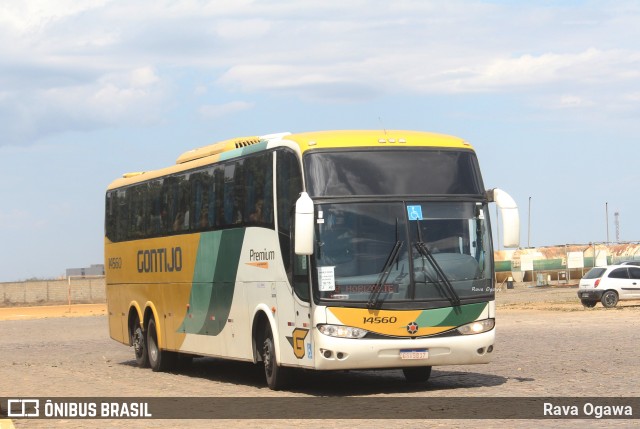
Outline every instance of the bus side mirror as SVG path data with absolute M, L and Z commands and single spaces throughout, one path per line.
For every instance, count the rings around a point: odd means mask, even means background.
M 487 191 L 487 197 L 490 202 L 495 202 L 500 210 L 503 225 L 503 246 L 506 248 L 514 248 L 519 247 L 520 237 L 520 224 L 518 207 L 513 198 L 507 193 L 500 189 L 496 188 Z
M 295 205 L 295 233 L 294 246 L 296 255 L 312 255 L 314 248 L 314 208 L 313 201 L 306 192 L 302 192 Z

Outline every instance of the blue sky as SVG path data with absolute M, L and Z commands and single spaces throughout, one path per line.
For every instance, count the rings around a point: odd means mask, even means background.
M 66 269 L 103 262 L 103 203 L 105 186 L 124 172 L 154 169 L 171 164 L 183 151 L 235 136 L 331 129 L 413 129 L 453 134 L 467 139 L 477 150 L 487 187 L 501 187 L 512 195 L 521 208 L 522 244 L 536 246 L 606 240 L 605 206 L 608 202 L 610 240 L 615 240 L 614 212 L 619 212 L 620 241 L 640 241 L 639 161 L 640 125 L 640 3 L 634 1 L 467 1 L 287 0 L 150 1 L 0 0 L 0 281 L 61 276 Z M 527 230 L 529 197 L 531 201 L 531 235 Z

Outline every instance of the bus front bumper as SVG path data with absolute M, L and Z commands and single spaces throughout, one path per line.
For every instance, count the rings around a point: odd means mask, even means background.
M 399 368 L 417 366 L 429 366 L 489 363 L 492 359 L 495 336 L 495 329 L 479 334 L 432 338 L 406 339 L 351 339 L 331 337 L 314 330 L 315 338 L 315 368 L 319 370 L 376 369 L 393 368 Z

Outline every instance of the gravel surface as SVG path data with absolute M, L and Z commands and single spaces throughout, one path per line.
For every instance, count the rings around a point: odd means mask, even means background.
M 497 341 L 494 361 L 487 365 L 434 367 L 429 384 L 423 386 L 407 384 L 400 371 L 354 371 L 346 373 L 299 373 L 292 388 L 287 391 L 275 392 L 268 389 L 259 370 L 251 364 L 204 358 L 196 359 L 191 367 L 172 373 L 157 373 L 136 367 L 132 349 L 109 339 L 106 317 L 93 307 L 89 316 L 32 318 L 0 321 L 0 397 L 52 397 L 69 396 L 92 397 L 204 396 L 219 397 L 298 397 L 338 396 L 387 397 L 502 397 L 508 407 L 508 397 L 640 397 L 640 377 L 637 370 L 640 333 L 640 302 L 622 302 L 616 309 L 605 309 L 599 305 L 592 309 L 584 309 L 577 300 L 575 288 L 521 288 L 498 291 Z M 136 420 L 15 420 L 15 428 L 81 427 L 280 427 L 284 426 L 315 427 L 468 427 L 476 424 L 485 427 L 529 427 L 533 424 L 544 427 L 583 427 L 586 421 L 520 420 L 440 420 L 428 422 L 424 420 L 332 421 L 328 420 L 268 421 L 244 420 L 204 421 Z M 628 420 L 589 420 L 591 427 L 627 426 Z

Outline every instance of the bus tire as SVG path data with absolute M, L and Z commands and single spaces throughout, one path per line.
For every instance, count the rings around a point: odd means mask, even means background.
M 273 390 L 279 390 L 283 388 L 287 380 L 287 369 L 278 365 L 275 352 L 275 345 L 271 328 L 268 324 L 265 329 L 264 338 L 262 349 L 262 357 L 264 368 L 265 377 L 269 388 Z
M 430 377 L 432 368 L 431 366 L 425 366 L 423 367 L 410 367 L 402 369 L 404 375 L 407 382 L 414 383 L 423 383 L 428 381 Z
M 611 290 L 608 290 L 602 295 L 601 300 L 602 305 L 606 308 L 612 308 L 616 306 L 618 302 L 618 295 L 615 291 Z
M 166 371 L 171 368 L 175 357 L 173 353 L 161 350 L 158 345 L 156 325 L 155 321 L 152 317 L 147 324 L 147 345 L 149 365 L 154 372 L 161 372 Z
M 137 365 L 142 368 L 149 368 L 149 357 L 147 347 L 147 341 L 144 329 L 143 330 L 138 317 L 136 317 L 131 328 L 132 330 L 131 335 L 134 352 Z

